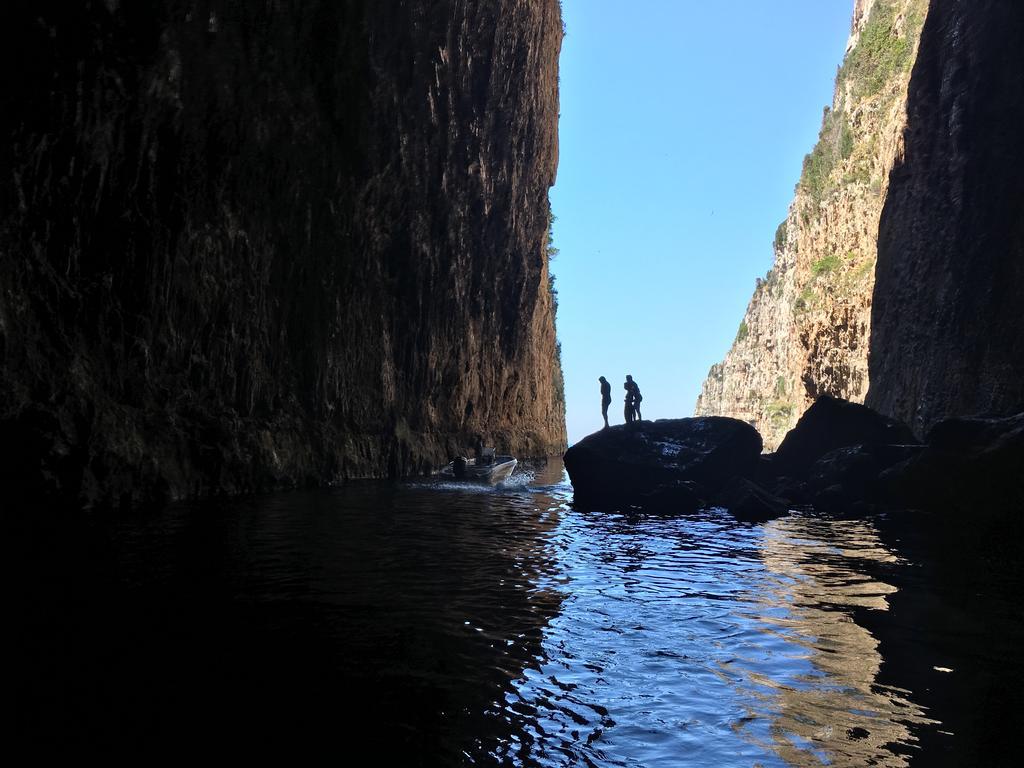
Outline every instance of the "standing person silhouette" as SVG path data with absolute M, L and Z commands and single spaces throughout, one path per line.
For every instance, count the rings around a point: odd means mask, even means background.
M 624 402 L 624 416 L 627 424 L 634 422 L 636 417 L 633 397 L 634 397 L 631 385 L 631 381 L 628 380 L 622 385 L 626 391 Z
M 631 376 L 627 374 L 624 386 L 632 393 L 632 402 L 634 415 L 634 419 L 638 421 L 642 419 L 640 404 L 643 399 L 638 386 Z
M 604 427 L 606 430 L 609 426 L 608 417 L 608 408 L 612 400 L 610 383 L 606 380 L 604 376 L 599 376 L 601 397 L 602 413 L 604 421 Z

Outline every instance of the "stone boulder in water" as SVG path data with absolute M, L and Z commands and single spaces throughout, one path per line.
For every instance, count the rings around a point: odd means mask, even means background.
M 1018 517 L 1024 505 L 1024 412 L 1013 416 L 997 418 L 958 418 L 940 422 L 930 431 L 925 449 L 909 460 L 895 466 L 881 476 L 882 494 L 890 506 L 910 506 L 959 511 L 975 518 L 985 512 L 1009 512 Z
M 865 406 L 827 396 L 820 396 L 804 414 L 793 429 L 788 433 L 772 458 L 773 470 L 780 476 L 806 478 L 818 460 L 835 450 L 857 446 L 866 447 L 919 444 L 910 428 L 901 422 L 886 417 Z
M 762 440 L 758 432 L 747 423 L 726 417 L 701 417 L 650 422 L 646 421 L 612 427 L 590 435 L 569 449 L 564 458 L 577 502 L 589 506 L 608 507 L 643 503 L 663 489 L 675 489 L 685 482 L 689 491 L 708 499 L 736 476 L 749 477 L 755 472 L 762 449 Z

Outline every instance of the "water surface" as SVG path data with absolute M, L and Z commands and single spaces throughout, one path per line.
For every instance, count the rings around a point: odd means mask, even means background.
M 892 601 L 902 594 L 925 594 L 915 561 L 883 544 L 874 523 L 797 514 L 763 525 L 739 525 L 723 510 L 676 518 L 576 512 L 559 465 L 497 490 L 434 481 L 399 485 L 373 484 L 199 505 L 175 505 L 159 513 L 89 521 L 74 540 L 44 545 L 23 627 L 18 726 L 42 751 L 101 752 L 150 759 L 174 755 L 298 756 L 348 764 L 362 749 L 404 765 L 624 766 L 897 766 L 940 763 L 957 739 L 929 691 L 958 671 L 949 658 L 958 641 L 892 621 Z M 900 664 L 886 664 L 886 643 Z

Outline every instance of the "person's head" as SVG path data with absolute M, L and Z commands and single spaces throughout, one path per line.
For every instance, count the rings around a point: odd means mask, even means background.
M 626 380 L 630 382 L 633 380 L 631 375 L 626 375 Z
M 599 380 L 602 384 L 603 383 L 606 381 L 605 377 L 600 375 Z

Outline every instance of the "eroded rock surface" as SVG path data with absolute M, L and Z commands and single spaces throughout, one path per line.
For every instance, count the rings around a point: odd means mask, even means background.
M 6 492 L 84 504 L 241 492 L 360 476 L 401 475 L 437 466 L 464 449 L 475 432 L 521 457 L 557 453 L 565 446 L 564 414 L 545 251 L 549 190 L 556 170 L 557 62 L 562 33 L 558 0 L 503 2 L 308 2 L 301 6 L 155 0 L 149 3 L 14 4 L 0 24 L 0 60 L 7 74 L 0 112 L 0 442 Z

